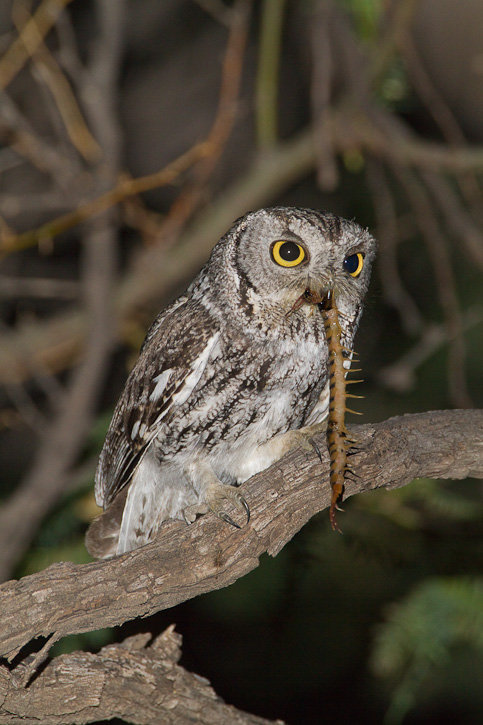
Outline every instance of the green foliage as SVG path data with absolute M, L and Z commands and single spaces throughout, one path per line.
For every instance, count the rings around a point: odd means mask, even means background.
M 452 655 L 455 649 L 463 645 L 472 649 L 479 659 L 480 667 L 483 668 L 483 580 L 464 577 L 430 578 L 418 586 L 398 603 L 391 605 L 385 623 L 379 626 L 374 642 L 371 660 L 372 669 L 376 676 L 386 681 L 391 689 L 390 705 L 384 721 L 389 725 L 399 724 L 415 705 L 429 679 L 437 677 L 439 671 L 452 668 Z
M 351 16 L 359 37 L 365 42 L 372 44 L 376 41 L 383 7 L 383 0 L 341 0 L 341 4 Z

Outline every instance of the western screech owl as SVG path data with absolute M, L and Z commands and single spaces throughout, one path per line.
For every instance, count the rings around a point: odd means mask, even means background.
M 295 302 L 307 287 L 322 294 L 332 288 L 337 296 L 344 345 L 350 349 L 359 320 L 375 253 L 375 239 L 358 225 L 330 214 L 305 209 L 276 207 L 252 212 L 239 219 L 213 249 L 211 257 L 185 293 L 160 314 L 151 327 L 113 415 L 96 473 L 96 500 L 106 511 L 91 524 L 86 543 L 93 556 L 105 557 L 135 549 L 151 540 L 164 520 L 171 518 L 193 521 L 198 511 L 209 510 L 233 524 L 226 510 L 227 499 L 238 507 L 249 508 L 236 486 L 273 463 L 294 446 L 304 444 L 326 418 L 328 405 L 328 353 L 322 316 L 317 307 L 305 305 L 291 312 Z

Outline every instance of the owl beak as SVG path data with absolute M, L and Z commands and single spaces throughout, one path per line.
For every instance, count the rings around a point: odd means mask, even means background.
M 307 286 L 304 291 L 296 300 L 289 311 L 285 315 L 287 318 L 291 313 L 296 311 L 305 305 L 309 305 L 307 313 L 308 317 L 312 315 L 316 306 L 321 304 L 333 294 L 332 290 L 330 289 L 321 294 L 317 292 L 311 287 Z

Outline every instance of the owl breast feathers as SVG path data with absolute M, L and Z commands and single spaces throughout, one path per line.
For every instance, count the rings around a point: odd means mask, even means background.
M 229 523 L 234 523 L 226 510 L 232 506 L 249 508 L 236 486 L 280 458 L 326 419 L 328 404 L 328 353 L 322 316 L 317 307 L 306 305 L 294 310 L 294 304 L 307 287 L 322 294 L 331 288 L 337 296 L 344 345 L 351 349 L 369 279 L 376 244 L 370 234 L 356 224 L 329 214 L 305 209 L 279 207 L 251 212 L 240 219 L 214 247 L 210 259 L 182 296 L 160 313 L 151 327 L 113 415 L 96 473 L 96 500 L 106 511 L 91 524 L 86 541 L 90 553 L 101 558 L 132 550 L 151 540 L 164 520 L 172 518 L 193 521 L 198 513 L 210 510 Z

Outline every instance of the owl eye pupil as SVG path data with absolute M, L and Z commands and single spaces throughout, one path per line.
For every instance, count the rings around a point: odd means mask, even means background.
M 346 272 L 353 277 L 357 277 L 362 270 L 364 261 L 364 255 L 360 253 L 356 253 L 348 256 L 344 259 L 343 265 Z
M 285 242 L 280 246 L 279 253 L 280 257 L 284 260 L 288 262 L 294 261 L 300 257 L 300 248 L 296 243 L 292 242 Z

